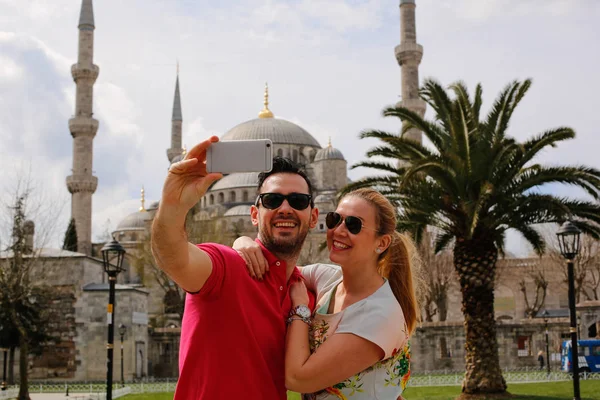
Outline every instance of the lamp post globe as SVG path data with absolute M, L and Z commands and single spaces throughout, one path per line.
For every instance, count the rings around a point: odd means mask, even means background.
M 571 221 L 565 221 L 556 234 L 558 239 L 559 246 L 561 254 L 567 261 L 568 277 L 568 296 L 569 302 L 570 324 L 569 330 L 571 339 L 573 375 L 574 400 L 580 400 L 580 395 L 578 355 L 578 341 L 577 322 L 575 298 L 574 273 L 574 260 L 578 255 L 580 248 L 580 240 L 581 230 Z
M 111 242 L 106 244 L 101 250 L 103 261 L 103 267 L 108 276 L 109 284 L 109 301 L 107 309 L 108 340 L 107 347 L 107 377 L 106 400 L 112 400 L 113 364 L 114 334 L 115 292 L 115 288 L 117 276 L 123 269 L 123 262 L 126 251 L 117 240 L 113 239 Z

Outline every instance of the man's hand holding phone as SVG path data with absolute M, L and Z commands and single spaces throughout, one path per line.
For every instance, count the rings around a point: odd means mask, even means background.
M 222 177 L 222 173 L 208 173 L 206 167 L 206 156 L 207 150 L 211 145 L 219 141 L 218 136 L 213 136 L 208 139 L 196 145 L 188 152 L 183 160 L 173 164 L 170 168 L 163 188 L 162 199 L 160 206 L 159 212 L 164 210 L 164 208 L 168 208 L 177 215 L 183 214 L 185 216 L 190 209 L 202 198 L 212 183 Z

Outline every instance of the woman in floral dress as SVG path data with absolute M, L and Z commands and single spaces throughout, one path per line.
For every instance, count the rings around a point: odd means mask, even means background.
M 349 193 L 341 199 L 336 211 L 327 214 L 327 242 L 331 261 L 340 265 L 314 264 L 301 268 L 306 283 L 293 284 L 290 293 L 293 305 L 287 332 L 285 363 L 286 386 L 290 390 L 302 393 L 304 399 L 328 400 L 333 399 L 395 399 L 401 396 L 410 375 L 410 356 L 408 340 L 417 323 L 418 309 L 412 277 L 414 246 L 410 240 L 396 231 L 396 210 L 382 194 L 370 189 L 360 189 Z M 249 262 L 257 257 L 255 245 L 246 239 L 238 240 L 234 245 Z M 306 315 L 304 310 L 308 304 L 307 286 L 317 293 L 317 303 L 314 313 Z

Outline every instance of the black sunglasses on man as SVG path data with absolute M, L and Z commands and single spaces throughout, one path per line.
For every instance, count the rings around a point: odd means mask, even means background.
M 265 208 L 273 210 L 281 206 L 284 200 L 287 200 L 289 205 L 293 208 L 300 211 L 306 209 L 309 205 L 313 207 L 312 195 L 300 193 L 292 193 L 285 195 L 278 193 L 263 193 L 259 194 L 254 205 L 258 207 L 260 201 Z

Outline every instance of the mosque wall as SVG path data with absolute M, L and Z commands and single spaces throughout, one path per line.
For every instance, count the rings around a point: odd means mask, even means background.
M 423 323 L 416 331 L 411 339 L 411 369 L 416 372 L 421 371 L 459 371 L 465 369 L 465 339 L 463 321 L 454 321 L 452 322 L 443 322 Z M 543 350 L 545 355 L 545 326 L 542 319 L 509 322 L 497 321 L 497 334 L 500 365 L 503 369 L 529 368 L 533 369 L 538 367 L 537 354 L 539 350 Z M 568 318 L 557 318 L 549 323 L 549 338 L 552 368 L 559 368 L 560 348 L 565 332 L 568 332 Z
M 148 333 L 147 292 L 130 288 L 124 289 L 117 288 L 116 295 L 114 320 L 115 328 L 113 370 L 113 381 L 120 382 L 120 337 L 118 333 L 118 325 L 123 324 L 128 328 L 123 342 L 124 354 L 124 372 L 126 381 L 147 375 L 148 371 L 147 365 L 148 357 L 147 353 L 149 340 Z M 84 290 L 83 295 L 77 299 L 76 310 L 76 323 L 81 333 L 75 340 L 77 350 L 77 371 L 74 380 L 102 380 L 106 378 L 106 368 L 107 318 L 106 309 L 108 301 L 108 290 L 93 290 L 89 288 Z

